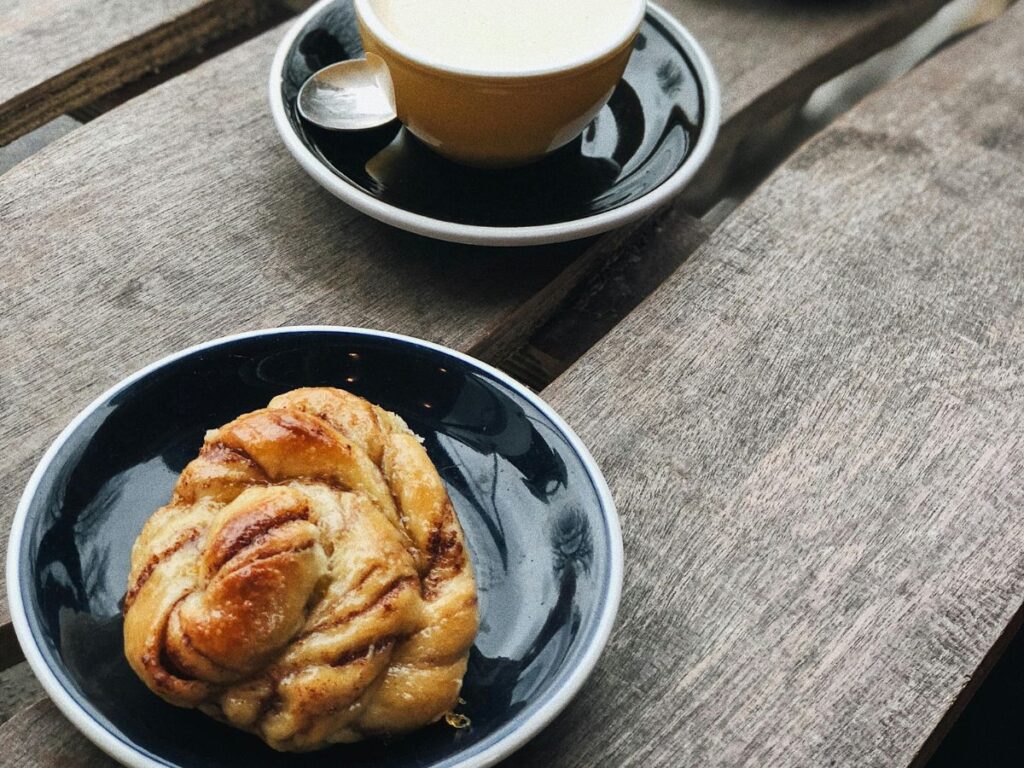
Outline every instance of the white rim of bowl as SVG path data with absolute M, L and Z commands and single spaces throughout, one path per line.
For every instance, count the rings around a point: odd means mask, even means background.
M 413 63 L 447 73 L 477 77 L 499 79 L 544 76 L 567 72 L 601 61 L 629 42 L 636 33 L 645 15 L 645 0 L 628 0 L 635 5 L 628 25 L 608 43 L 588 54 L 555 66 L 516 70 L 490 70 L 481 68 L 456 66 L 439 61 L 405 43 L 394 34 L 378 16 L 374 3 L 378 0 L 354 0 L 355 13 L 370 29 L 375 36 L 390 48 Z
M 271 112 L 275 126 L 287 149 L 307 173 L 323 187 L 356 210 L 382 222 L 413 233 L 441 240 L 476 245 L 507 246 L 541 245 L 584 238 L 628 224 L 655 210 L 677 194 L 693 177 L 709 155 L 717 137 L 721 116 L 721 100 L 719 82 L 710 59 L 696 40 L 680 22 L 654 2 L 647 2 L 646 9 L 673 34 L 690 58 L 703 94 L 704 117 L 700 134 L 688 157 L 670 177 L 645 195 L 622 206 L 588 217 L 550 224 L 518 227 L 493 227 L 450 222 L 415 213 L 378 200 L 334 173 L 303 144 L 288 120 L 281 90 L 285 60 L 294 42 L 310 20 L 324 8 L 338 0 L 320 0 L 296 20 L 279 44 L 271 66 L 268 89 Z
M 57 453 L 83 421 L 115 394 L 169 363 L 197 352 L 242 339 L 302 332 L 325 332 L 393 339 L 453 356 L 504 383 L 546 415 L 565 437 L 584 465 L 604 510 L 603 518 L 609 531 L 610 562 L 608 590 L 597 626 L 576 668 L 571 671 L 563 686 L 555 692 L 517 728 L 480 753 L 453 764 L 451 768 L 487 768 L 521 748 L 557 716 L 577 694 L 592 672 L 607 643 L 616 618 L 622 591 L 624 560 L 620 523 L 610 489 L 591 454 L 573 430 L 543 399 L 503 372 L 470 356 L 442 345 L 400 334 L 357 327 L 312 325 L 263 329 L 225 336 L 172 353 L 125 378 L 99 396 L 75 417 L 49 447 L 32 474 L 19 502 L 12 524 L 6 563 L 7 595 L 12 624 L 27 661 L 46 692 L 62 713 L 93 743 L 116 760 L 132 768 L 165 768 L 169 763 L 152 759 L 106 729 L 75 701 L 48 666 L 34 641 L 21 595 L 19 563 L 25 524 L 31 502 L 43 477 Z

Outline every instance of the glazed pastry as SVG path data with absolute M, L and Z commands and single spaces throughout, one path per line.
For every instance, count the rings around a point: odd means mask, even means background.
M 399 417 L 343 390 L 298 389 L 273 399 L 267 408 L 244 415 L 207 435 L 199 455 L 180 474 L 170 504 L 154 512 L 133 547 L 124 623 L 125 654 L 134 670 L 151 690 L 174 705 L 192 707 L 259 736 L 277 750 L 298 751 L 412 730 L 439 719 L 456 705 L 478 621 L 476 587 L 461 527 L 438 473 L 420 443 Z

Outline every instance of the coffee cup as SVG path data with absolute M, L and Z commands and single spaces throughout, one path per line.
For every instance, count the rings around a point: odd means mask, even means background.
M 384 60 L 391 75 L 398 118 L 412 134 L 441 155 L 461 163 L 483 167 L 509 167 L 533 162 L 575 139 L 608 101 L 624 71 L 645 11 L 645 0 L 354 0 L 364 49 Z

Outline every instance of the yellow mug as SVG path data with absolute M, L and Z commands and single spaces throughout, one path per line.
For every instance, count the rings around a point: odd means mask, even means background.
M 413 50 L 389 31 L 374 8 L 377 0 L 354 0 L 364 49 L 383 58 L 391 74 L 398 117 L 409 131 L 439 154 L 461 163 L 482 167 L 508 167 L 530 163 L 570 142 L 580 134 L 610 98 L 625 69 L 645 10 L 645 0 L 631 0 L 636 6 L 629 23 L 612 45 L 603 47 L 566 66 L 520 73 L 490 72 L 450 66 Z

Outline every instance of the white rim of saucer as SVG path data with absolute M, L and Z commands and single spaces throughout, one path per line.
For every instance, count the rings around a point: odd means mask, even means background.
M 716 140 L 721 119 L 721 99 L 719 81 L 709 58 L 692 34 L 673 16 L 654 2 L 647 2 L 647 10 L 668 29 L 690 58 L 703 94 L 704 117 L 700 134 L 688 157 L 671 176 L 651 191 L 627 204 L 592 216 L 551 224 L 516 227 L 493 227 L 450 222 L 417 213 L 380 201 L 334 173 L 303 144 L 288 120 L 281 90 L 285 59 L 295 40 L 310 20 L 324 8 L 338 0 L 319 0 L 293 23 L 278 46 L 271 66 L 268 89 L 271 113 L 276 128 L 287 149 L 307 173 L 323 187 L 353 208 L 373 218 L 401 229 L 431 238 L 474 245 L 515 246 L 548 244 L 584 238 L 628 224 L 657 209 L 681 191 L 707 159 Z
M 34 470 L 21 497 L 12 522 L 6 562 L 7 595 L 10 614 L 18 641 L 32 670 L 48 695 L 65 717 L 94 744 L 119 762 L 131 768 L 166 768 L 174 765 L 158 757 L 154 758 L 110 732 L 75 700 L 52 671 L 39 650 L 31 630 L 22 596 L 19 563 L 28 511 L 43 476 L 66 441 L 86 419 L 114 395 L 167 364 L 194 353 L 242 339 L 307 332 L 324 332 L 392 339 L 452 356 L 505 384 L 543 413 L 566 439 L 583 464 L 600 502 L 609 537 L 609 565 L 608 586 L 597 624 L 576 667 L 571 670 L 562 686 L 548 696 L 547 700 L 516 727 L 479 752 L 464 759 L 446 759 L 438 765 L 447 768 L 489 768 L 526 744 L 554 719 L 578 693 L 596 665 L 609 639 L 618 611 L 623 584 L 624 558 L 620 522 L 610 489 L 592 455 L 572 428 L 539 396 L 503 372 L 475 358 L 448 347 L 405 335 L 357 327 L 312 325 L 263 329 L 225 336 L 189 347 L 166 356 L 123 379 L 99 396 L 75 417 L 51 444 Z

